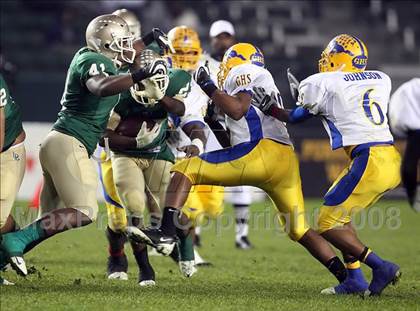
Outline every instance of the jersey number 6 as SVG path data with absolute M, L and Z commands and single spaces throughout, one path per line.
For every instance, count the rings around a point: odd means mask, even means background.
M 373 89 L 369 89 L 364 93 L 363 98 L 363 102 L 362 104 L 364 111 L 365 114 L 370 121 L 371 122 L 376 125 L 380 125 L 383 124 L 385 118 L 380 106 L 377 102 L 372 101 L 370 97 L 370 93 L 374 90 Z M 379 116 L 379 120 L 378 121 L 373 117 L 372 113 L 372 109 L 374 106 L 377 110 Z

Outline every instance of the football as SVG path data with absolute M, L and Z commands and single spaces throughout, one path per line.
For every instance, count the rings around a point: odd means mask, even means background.
M 144 121 L 145 122 L 147 123 L 147 128 L 150 129 L 155 125 L 155 121 L 141 117 L 142 116 L 129 116 L 131 117 L 124 118 L 121 120 L 117 127 L 115 131 L 120 135 L 132 137 L 136 137 Z

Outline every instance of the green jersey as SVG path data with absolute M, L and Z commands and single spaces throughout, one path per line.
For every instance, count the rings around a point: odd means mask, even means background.
M 2 152 L 10 148 L 16 139 L 23 130 L 22 123 L 20 108 L 14 101 L 11 96 L 7 85 L 4 79 L 2 74 L 0 74 L 0 107 L 3 107 L 4 111 L 5 123 L 5 131 L 4 144 Z
M 118 75 L 117 69 L 110 59 L 85 47 L 76 52 L 68 70 L 63 96 L 61 101 L 62 109 L 58 115 L 58 119 L 54 125 L 53 129 L 74 137 L 84 144 L 90 156 L 94 151 L 98 142 L 106 127 L 110 112 L 117 103 L 120 95 L 99 97 L 91 93 L 86 86 L 86 81 L 91 77 L 102 73 L 106 75 Z
M 117 152 L 133 157 L 144 158 L 150 158 L 164 160 L 174 162 L 174 156 L 166 142 L 168 126 L 168 114 L 160 102 L 150 107 L 137 103 L 132 97 L 129 91 L 122 93 L 118 105 L 114 108 L 114 112 L 118 113 L 122 119 L 131 116 L 138 116 L 144 118 L 155 120 L 162 123 L 159 135 L 154 141 L 145 148 L 141 149 L 129 149 Z M 185 98 L 188 94 L 191 88 L 191 75 L 186 72 L 186 71 L 178 69 L 169 69 L 168 73 L 169 77 L 169 84 L 167 89 L 165 95 L 169 97 L 175 97 L 179 99 Z

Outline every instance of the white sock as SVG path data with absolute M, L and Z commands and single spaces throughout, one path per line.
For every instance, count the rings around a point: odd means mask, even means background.
M 201 233 L 201 227 L 197 226 L 196 228 L 195 226 L 195 233 L 196 235 L 200 235 Z

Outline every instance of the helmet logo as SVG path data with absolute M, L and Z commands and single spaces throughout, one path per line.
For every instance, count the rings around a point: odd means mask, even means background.
M 264 58 L 262 54 L 257 49 L 257 52 L 253 53 L 250 58 L 252 63 L 253 64 L 262 67 L 264 67 Z
M 237 51 L 233 50 L 228 54 L 228 58 L 233 58 L 237 57 L 244 61 L 246 61 L 246 58 L 242 55 L 237 53 Z
M 361 55 L 357 56 L 352 59 L 352 63 L 355 68 L 362 69 L 366 67 L 367 63 L 367 57 L 364 55 Z
M 346 49 L 341 45 L 337 42 L 334 42 L 334 44 L 331 50 L 331 52 L 339 53 L 343 53 L 347 54 L 351 56 L 355 56 L 354 55 L 351 51 Z

